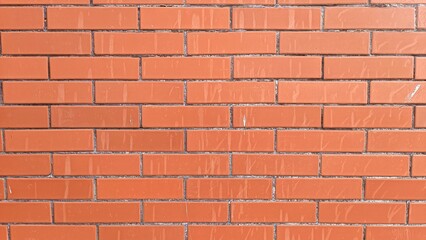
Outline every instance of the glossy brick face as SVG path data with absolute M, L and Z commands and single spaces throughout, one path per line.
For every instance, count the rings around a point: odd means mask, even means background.
M 426 11 L 426 0 L 0 0 L 0 240 L 426 240 Z

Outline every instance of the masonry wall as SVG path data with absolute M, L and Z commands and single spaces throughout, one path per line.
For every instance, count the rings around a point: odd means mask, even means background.
M 425 240 L 426 233 L 426 81 L 426 0 L 65 0 L 0 0 L 0 70 L 1 92 L 0 123 L 0 240 L 325 240 Z

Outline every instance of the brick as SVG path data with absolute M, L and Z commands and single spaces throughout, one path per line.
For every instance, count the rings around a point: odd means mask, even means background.
M 320 8 L 234 8 L 232 17 L 233 21 L 232 29 L 258 29 L 281 30 L 299 30 L 320 29 L 321 15 Z
M 187 133 L 187 151 L 204 151 L 219 152 L 238 151 L 261 152 L 270 152 L 274 150 L 274 136 L 273 131 L 269 130 L 210 130 L 206 131 L 202 130 L 189 130 Z
M 276 184 L 276 196 L 280 199 L 361 199 L 362 195 L 362 179 L 334 179 L 312 178 L 289 178 L 285 179 L 277 179 Z
M 5 154 L 0 156 L 0 176 L 27 176 L 50 175 L 50 156 L 47 154 Z
M 7 184 L 8 192 L 8 199 L 43 199 L 47 200 L 52 199 L 77 199 L 81 200 L 88 199 L 93 199 L 93 181 L 90 179 L 50 179 L 46 178 L 28 179 L 21 179 L 8 179 Z
M 409 214 L 409 224 L 422 224 L 426 223 L 426 204 L 422 203 L 410 203 Z
M 339 57 L 326 57 L 324 60 L 324 78 L 327 79 L 400 79 L 409 79 L 413 77 L 414 61 L 412 57 L 347 57 L 343 58 Z
M 0 179 L 0 200 L 1 200 L 5 199 L 6 195 L 5 197 L 6 193 L 5 182 L 3 179 Z M 0 238 L 1 236 L 1 227 L 0 229 Z
M 33 55 L 64 55 L 68 54 L 77 55 L 89 55 L 91 52 L 91 37 L 90 33 L 53 32 L 10 32 L 1 34 L 2 48 L 3 54 Z
M 169 223 L 174 222 L 178 223 L 183 222 L 226 222 L 228 219 L 228 204 L 221 202 L 144 202 L 144 222 L 167 222 Z
M 300 5 L 337 5 L 341 4 L 343 5 L 352 4 L 367 4 L 368 2 L 368 0 L 279 0 L 278 3 L 281 4 Z
M 420 29 L 425 29 L 426 27 L 426 7 L 420 6 L 418 7 L 417 20 L 417 27 Z
M 321 78 L 321 57 L 236 57 L 234 61 L 234 77 L 237 78 Z
M 143 175 L 170 175 L 174 176 L 189 175 L 229 175 L 229 156 L 225 154 L 190 154 L 192 155 L 184 154 L 143 154 Z
M 367 82 L 329 82 L 307 81 L 294 81 L 284 82 L 280 81 L 278 85 L 278 103 L 325 103 L 348 104 L 367 103 Z
M 50 223 L 52 222 L 51 215 L 51 208 L 49 202 L 0 202 L 0 223 Z
M 405 107 L 400 106 L 396 107 L 390 106 L 324 106 L 324 128 L 411 128 L 412 124 L 412 115 L 413 109 L 407 106 Z
M 11 104 L 15 103 L 20 104 L 26 103 L 29 104 L 51 104 L 92 103 L 92 82 L 66 82 L 44 81 L 43 82 L 37 81 L 26 81 L 24 82 L 3 82 L 3 99 L 4 103 Z
M 366 236 L 368 240 L 378 240 L 382 239 L 393 240 L 422 240 L 426 233 L 426 228 L 421 226 L 420 227 L 414 226 L 384 226 L 386 227 L 378 226 L 368 226 L 366 230 Z
M 166 179 L 157 178 L 137 179 L 107 178 L 109 179 L 97 179 L 97 195 L 98 199 L 183 199 L 183 183 L 182 179 L 175 178 L 175 179 L 170 178 Z
M 178 106 L 142 106 L 142 126 L 145 128 L 164 127 L 171 128 L 194 127 L 230 127 L 229 117 L 230 119 L 230 112 L 229 107 L 203 106 L 204 107 L 192 106 L 184 106 L 186 107 Z
M 137 80 L 139 77 L 139 58 L 127 58 L 98 57 L 94 58 L 88 57 L 69 57 L 65 58 L 50 58 L 50 70 L 52 79 L 120 79 Z
M 272 240 L 274 235 L 274 231 L 273 226 L 258 226 L 254 225 L 240 226 L 217 226 L 201 225 L 196 226 L 189 226 L 188 231 L 188 240 L 206 239 L 207 240 L 231 239 L 236 240 L 244 240 L 248 237 L 253 239 L 257 239 Z
M 96 90 L 96 103 L 183 103 L 184 99 L 183 92 L 184 86 L 183 82 L 122 82 L 118 81 L 110 82 L 102 82 L 95 82 Z
M 231 202 L 231 221 L 234 223 L 256 223 L 261 222 L 265 223 L 290 222 L 315 222 L 315 202 Z
M 185 3 L 190 4 L 208 4 L 215 5 L 219 4 L 224 5 L 242 5 L 246 4 L 265 5 L 274 5 L 275 3 L 275 1 L 271 0 L 189 0 Z
M 48 59 L 44 57 L 0 57 L 0 79 L 23 79 L 27 80 L 32 79 L 36 80 L 43 79 L 48 79 Z
M 56 154 L 53 157 L 53 174 L 56 176 L 79 176 L 112 175 L 123 176 L 136 175 L 140 175 L 140 157 L 136 154 L 117 154 L 115 155 L 107 154 Z
M 240 81 L 236 82 L 187 82 L 187 102 L 192 104 L 195 103 L 273 103 L 275 100 L 275 88 L 273 82 L 243 82 Z
M 305 176 L 309 175 L 313 176 L 318 174 L 318 156 L 314 155 L 277 155 L 245 154 L 233 154 L 232 161 L 232 175 L 269 175 L 296 176 L 300 175 Z
M 140 126 L 139 119 L 139 108 L 136 106 L 51 106 L 51 126 L 55 128 L 127 128 L 136 128 Z
M 137 54 L 183 54 L 184 38 L 183 33 L 129 33 L 107 32 L 98 32 L 94 34 L 95 46 L 95 53 L 98 54 L 132 55 Z
M 0 116 L 2 116 L 0 119 L 0 127 L 3 128 L 48 128 L 48 108 L 44 106 L 0 106 Z
M 330 240 L 351 239 L 358 240 L 362 239 L 363 234 L 363 230 L 361 226 L 300 226 L 297 225 L 293 226 L 277 226 L 277 240 L 296 239 L 304 239 L 319 240 L 323 240 L 325 236 Z
M 321 130 L 278 130 L 277 145 L 278 151 L 285 152 L 363 152 L 365 142 L 364 131 L 349 131 L 337 130 L 333 131 Z
M 180 240 L 184 238 L 184 226 L 99 226 L 99 239 L 106 240 L 116 240 L 122 238 L 129 240 L 150 239 L 161 239 L 176 240 Z
M 90 30 L 92 29 L 96 30 L 105 29 L 138 29 L 138 12 L 137 8 L 121 7 L 119 8 L 111 7 L 50 7 L 47 10 L 47 26 L 49 30 Z
M 187 179 L 187 198 L 190 199 L 271 199 L 272 195 L 272 183 L 271 179 L 259 179 L 255 178 L 247 179 L 236 179 L 230 178 L 226 179 L 222 178 L 196 179 Z
M 372 81 L 370 89 L 370 102 L 373 103 L 421 103 L 426 103 L 426 83 L 421 82 L 403 81 L 394 81 L 396 82 L 388 81 L 384 81 L 376 82 Z
M 412 176 L 426 176 L 426 156 L 419 155 L 415 155 L 414 157 L 413 155 L 412 166 Z
M 78 5 L 89 4 L 89 0 L 1 0 L 0 5 L 4 4 L 9 5 L 18 5 L 43 4 L 74 4 Z
M 39 7 L 21 7 L 17 8 L 13 7 L 0 7 L 0 29 L 5 30 L 28 30 L 43 29 L 44 23 L 43 8 Z M 23 2 L 24 1 L 18 1 L 16 0 L 15 4 Z M 3 0 L 0 4 L 1 5 L 5 0 Z
M 321 127 L 321 108 L 318 106 L 233 106 L 233 127 L 244 127 L 248 128 L 253 127 Z
M 406 179 L 367 179 L 366 182 L 365 199 L 384 200 L 426 200 L 426 180 Z
M 163 58 L 153 57 L 151 58 L 142 58 L 142 78 L 145 79 L 229 79 L 231 74 L 230 71 L 230 58 L 222 58 L 190 57 L 192 58 L 179 57 Z
M 147 130 L 97 130 L 97 150 L 102 151 L 161 151 L 165 152 L 182 151 L 184 147 L 184 136 L 183 131 Z
M 276 53 L 276 34 L 273 32 L 222 32 L 224 33 L 216 32 L 190 32 L 188 35 L 188 54 L 196 55 L 197 54 L 237 54 Z
M 93 0 L 93 3 L 96 4 L 183 4 L 183 0 Z
M 55 202 L 54 207 L 55 212 L 54 219 L 55 223 L 140 223 L 140 202 Z
M 426 52 L 426 47 L 420 43 L 426 41 L 426 33 L 416 32 L 374 32 L 372 39 L 372 52 L 375 54 L 414 54 L 412 55 L 425 54 Z
M 280 32 L 280 53 L 283 54 L 362 54 L 364 55 L 369 53 L 369 33 L 365 32 Z
M 368 132 L 368 151 L 373 152 L 426 152 L 426 146 L 423 144 L 426 139 L 426 131 L 412 131 L 384 130 L 382 131 L 376 130 Z
M 7 240 L 8 238 L 8 230 L 7 226 L 0 226 L 0 240 Z
M 71 240 L 77 238 L 83 240 L 96 240 L 96 226 L 85 226 L 81 225 L 71 226 L 65 226 L 43 225 L 13 225 L 9 228 L 14 240 L 25 240 L 29 239 L 40 240 L 56 240 L 59 235 L 61 239 L 66 240 Z
M 416 63 L 415 78 L 418 79 L 422 80 L 426 80 L 426 58 L 416 58 Z
M 371 3 L 382 4 L 409 4 L 422 3 L 426 3 L 425 0 L 372 0 Z
M 366 202 L 368 203 L 360 202 L 319 202 L 319 223 L 341 223 L 386 224 L 397 223 L 401 224 L 405 223 L 405 211 L 406 207 L 405 203 L 374 203 Z
M 322 155 L 322 164 L 321 175 L 326 176 L 409 176 L 409 156 L 380 155 L 346 155 Z
M 142 7 L 140 10 L 140 15 L 141 23 L 140 25 L 141 29 L 195 29 L 199 30 L 206 29 L 204 30 L 215 29 L 229 29 L 230 27 L 229 21 L 230 17 L 230 12 L 229 8 L 211 8 L 205 7 L 199 8 L 177 7 L 163 8 L 165 7 L 149 7 L 151 8 Z
M 7 130 L 5 132 L 6 152 L 37 152 L 60 151 L 94 151 L 93 136 L 93 130 Z
M 325 19 L 324 28 L 327 29 L 414 29 L 415 23 L 414 21 L 415 9 L 408 7 L 388 7 L 384 8 L 380 7 L 342 7 L 336 8 L 336 7 L 325 8 Z

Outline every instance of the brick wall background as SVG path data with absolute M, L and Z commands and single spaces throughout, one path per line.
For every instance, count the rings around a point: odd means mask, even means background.
M 1 82 L 0 133 L 0 240 L 350 240 L 425 240 L 426 233 L 426 85 L 426 0 L 0 0 L 0 78 Z

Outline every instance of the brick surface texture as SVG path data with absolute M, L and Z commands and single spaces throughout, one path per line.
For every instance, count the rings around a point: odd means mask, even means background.
M 0 240 L 426 240 L 426 0 L 0 0 Z

